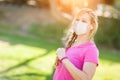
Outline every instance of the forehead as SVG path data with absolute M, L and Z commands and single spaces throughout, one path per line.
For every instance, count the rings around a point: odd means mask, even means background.
M 87 13 L 82 13 L 84 14 L 79 14 L 77 18 L 78 19 L 79 19 L 82 20 L 80 19 L 90 20 L 90 15 Z

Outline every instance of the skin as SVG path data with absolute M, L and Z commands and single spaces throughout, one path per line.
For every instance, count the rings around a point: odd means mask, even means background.
M 93 77 L 95 73 L 96 69 L 96 64 L 91 62 L 85 62 L 83 66 L 83 70 L 81 70 L 74 66 L 69 60 L 70 59 L 64 59 L 62 62 L 67 69 L 70 73 L 71 75 L 74 79 L 75 80 L 92 80 Z M 89 40 L 89 34 L 90 30 L 94 29 L 93 28 L 93 26 L 90 22 L 90 16 L 86 13 L 82 15 L 77 18 L 76 20 L 80 20 L 85 22 L 89 24 L 88 27 L 87 32 L 84 34 L 78 35 L 78 36 L 76 40 L 78 42 L 80 43 L 72 43 L 74 44 L 71 46 L 75 46 L 88 42 Z M 58 48 L 56 52 L 56 54 L 60 60 L 64 57 L 65 57 L 65 48 Z

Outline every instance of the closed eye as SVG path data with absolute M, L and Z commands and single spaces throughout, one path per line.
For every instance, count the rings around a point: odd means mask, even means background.
M 81 19 L 76 19 L 76 21 L 79 21 Z
M 82 22 L 86 22 L 88 21 L 82 20 Z

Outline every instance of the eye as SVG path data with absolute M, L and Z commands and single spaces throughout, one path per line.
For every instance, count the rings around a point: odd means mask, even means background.
M 76 19 L 76 21 L 79 21 L 79 19 Z
M 82 22 L 86 22 L 88 21 L 82 20 Z

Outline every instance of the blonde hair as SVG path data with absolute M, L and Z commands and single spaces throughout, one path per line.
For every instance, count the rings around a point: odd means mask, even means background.
M 93 28 L 90 32 L 89 38 L 90 40 L 94 40 L 94 37 L 98 28 L 98 18 L 95 12 L 91 9 L 87 8 L 83 8 L 83 10 L 82 8 L 74 18 L 71 25 L 72 27 L 74 23 L 78 16 L 79 16 L 85 13 L 89 13 L 87 14 L 90 15 L 90 19 L 91 23 L 93 26 Z M 77 37 L 77 34 L 74 32 L 70 30 L 72 29 L 69 29 L 68 33 L 65 38 L 67 44 L 65 44 L 65 47 L 71 47 L 72 45 L 75 41 Z M 55 67 L 57 67 L 59 62 L 59 60 L 60 59 L 56 58 Z M 71 27 L 70 26 L 70 28 L 71 28 Z M 65 42 L 65 41 L 64 40 L 64 42 Z

